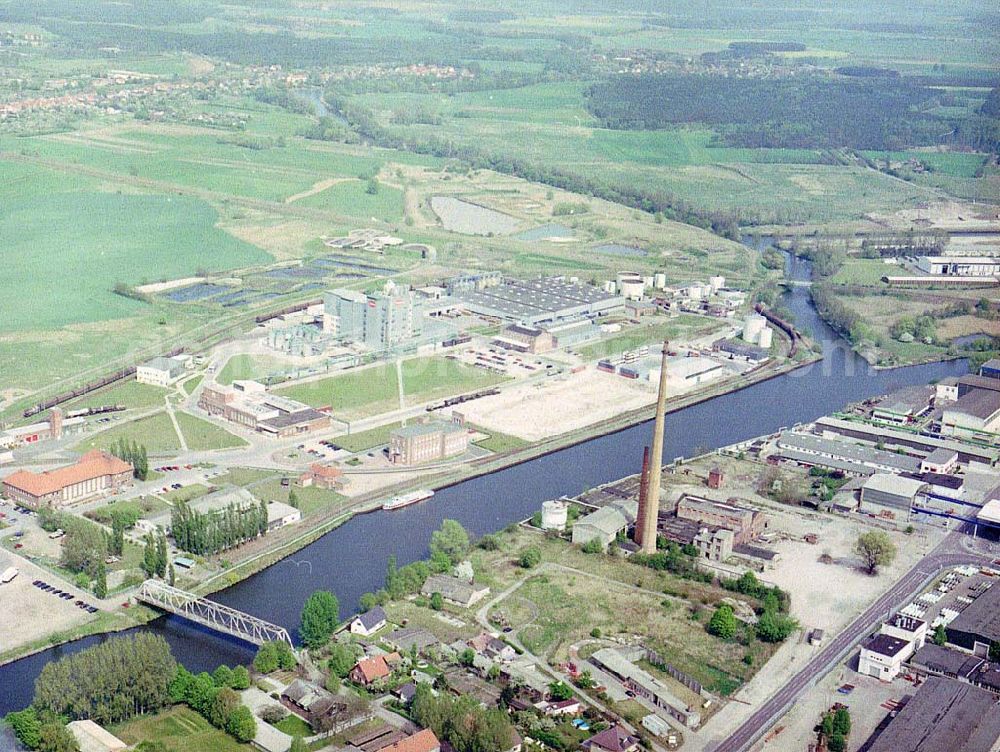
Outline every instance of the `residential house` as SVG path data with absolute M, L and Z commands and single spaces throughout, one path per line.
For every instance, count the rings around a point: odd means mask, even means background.
M 596 734 L 583 742 L 581 746 L 590 752 L 637 752 L 639 748 L 638 738 L 631 735 L 621 726 L 615 725 Z
M 349 631 L 353 634 L 369 637 L 387 625 L 387 617 L 384 610 L 381 606 L 377 606 L 366 612 L 356 615 L 351 621 L 349 625 Z
M 358 684 L 368 686 L 390 675 L 392 671 L 391 665 L 400 660 L 399 653 L 391 653 L 386 655 L 380 655 L 363 659 L 356 664 L 349 674 L 350 680 Z
M 467 609 L 490 593 L 489 587 L 466 582 L 457 578 L 447 575 L 433 575 L 428 577 L 421 589 L 421 594 L 428 597 L 437 592 L 446 600 Z
M 513 661 L 517 657 L 517 652 L 512 646 L 495 636 L 484 632 L 469 641 L 469 646 L 475 651 L 494 661 L 507 662 Z

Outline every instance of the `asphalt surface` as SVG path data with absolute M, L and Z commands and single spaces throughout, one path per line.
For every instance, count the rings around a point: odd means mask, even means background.
M 990 563 L 991 558 L 982 554 L 961 550 L 955 535 L 951 535 L 933 552 L 922 559 L 873 604 L 838 635 L 756 711 L 729 737 L 712 748 L 712 752 L 744 752 L 768 730 L 792 705 L 796 699 L 825 675 L 873 629 L 877 623 L 891 615 L 894 610 L 924 587 L 926 583 L 943 570 L 961 565 Z

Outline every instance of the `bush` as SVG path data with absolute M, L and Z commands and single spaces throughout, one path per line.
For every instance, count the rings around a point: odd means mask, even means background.
M 582 545 L 581 550 L 583 553 L 594 554 L 604 553 L 606 549 L 605 545 L 597 538 L 593 538 Z
M 256 721 L 250 709 L 240 704 L 229 716 L 225 725 L 225 730 L 236 739 L 241 742 L 247 743 L 253 740 L 256 734 Z
M 267 705 L 259 711 L 260 718 L 265 722 L 272 725 L 279 722 L 289 714 L 281 705 Z
M 727 604 L 723 604 L 716 609 L 707 626 L 707 630 L 709 633 L 726 640 L 732 639 L 736 634 L 738 627 L 738 623 L 733 608 Z
M 521 567 L 525 569 L 530 569 L 535 567 L 541 562 L 542 558 L 541 552 L 539 548 L 534 546 L 530 546 L 524 550 L 521 554 L 518 562 Z

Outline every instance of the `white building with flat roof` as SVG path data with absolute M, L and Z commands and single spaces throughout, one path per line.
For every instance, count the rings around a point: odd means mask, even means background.
M 136 381 L 140 383 L 163 387 L 167 387 L 178 381 L 186 373 L 185 363 L 188 356 L 181 355 L 173 357 L 156 357 L 136 367 Z

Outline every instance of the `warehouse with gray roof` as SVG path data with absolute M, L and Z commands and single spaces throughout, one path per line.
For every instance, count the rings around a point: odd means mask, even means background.
M 484 287 L 449 286 L 453 296 L 469 310 L 478 314 L 520 323 L 532 327 L 545 323 L 598 317 L 623 309 L 624 298 L 606 292 L 599 288 L 570 281 L 563 277 L 546 277 L 532 280 L 504 279 L 502 283 Z
M 857 475 L 871 475 L 877 472 L 898 473 L 918 473 L 920 469 L 920 459 L 882 450 L 841 439 L 820 437 L 812 434 L 793 432 L 787 432 L 780 435 L 777 441 L 780 456 L 799 462 L 824 467 L 830 467 Z
M 877 737 L 869 741 L 868 752 L 994 752 L 1000 739 L 1000 714 L 995 693 L 953 679 L 931 676 L 887 725 L 876 731 Z

